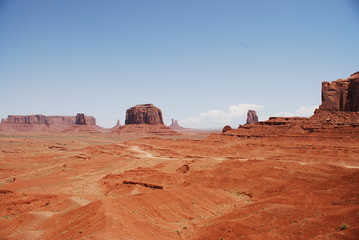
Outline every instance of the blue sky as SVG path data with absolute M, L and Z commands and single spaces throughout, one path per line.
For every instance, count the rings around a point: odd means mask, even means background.
M 0 0 L 0 119 L 12 114 L 73 115 L 79 112 L 95 116 L 100 126 L 113 127 L 118 119 L 123 123 L 126 109 L 137 104 L 152 103 L 162 109 L 166 125 L 173 118 L 178 119 L 182 126 L 198 128 L 222 128 L 226 123 L 235 127 L 245 122 L 247 109 L 255 109 L 262 120 L 270 116 L 281 115 L 294 115 L 307 116 L 320 104 L 321 82 L 345 78 L 359 70 L 359 0 L 303 0 L 299 1 L 277 0 L 180 0 L 108 0 L 104 1 L 94 0 Z

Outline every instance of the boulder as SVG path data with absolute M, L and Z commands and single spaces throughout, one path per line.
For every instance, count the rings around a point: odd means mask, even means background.
M 126 117 L 125 124 L 152 124 L 150 125 L 159 124 L 163 124 L 163 121 L 161 109 L 160 109 L 156 107 L 152 104 L 144 104 L 140 105 L 137 105 L 129 109 L 127 109 L 126 113 Z
M 246 124 L 250 124 L 259 122 L 258 121 L 258 117 L 257 114 L 255 110 L 249 110 L 247 113 L 247 119 Z
M 353 74 L 347 79 L 341 79 L 334 81 L 330 83 L 326 81 L 322 82 L 322 103 L 319 107 L 320 110 L 339 111 L 359 111 L 359 72 Z

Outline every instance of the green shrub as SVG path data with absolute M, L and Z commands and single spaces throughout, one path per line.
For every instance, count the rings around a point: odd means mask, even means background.
M 342 223 L 340 227 L 339 228 L 340 231 L 345 230 L 349 228 L 349 225 L 345 223 Z

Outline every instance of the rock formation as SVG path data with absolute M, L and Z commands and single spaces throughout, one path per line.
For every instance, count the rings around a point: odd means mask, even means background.
M 341 79 L 334 81 L 330 83 L 325 81 L 322 84 L 322 103 L 319 108 L 320 110 L 341 111 L 359 111 L 359 72 L 353 74 L 347 79 Z
M 161 109 L 160 109 L 156 107 L 152 104 L 145 104 L 141 105 L 137 105 L 129 109 L 127 109 L 126 113 L 126 117 L 125 124 L 152 124 L 150 125 L 157 124 L 163 124 L 163 121 Z
M 172 119 L 172 122 L 170 126 L 169 126 L 171 129 L 179 131 L 184 130 L 188 130 L 188 128 L 185 128 L 179 125 L 178 120 Z
M 157 135 L 174 135 L 178 133 L 165 125 L 164 126 L 161 109 L 157 108 L 152 104 L 144 104 L 142 105 L 137 105 L 131 108 L 127 109 L 126 116 L 125 125 L 113 129 L 113 132 L 123 135 L 134 135 L 138 136 Z
M 47 120 L 46 116 L 42 115 L 10 115 L 6 118 L 8 119 L 3 119 L 2 123 L 10 123 L 27 124 L 47 124 Z
M 90 132 L 90 133 L 102 131 L 104 130 L 96 125 L 96 119 L 91 116 L 87 116 L 81 113 L 74 116 L 47 116 L 39 114 L 35 115 L 10 115 L 5 119 L 2 120 L 0 126 L 0 131 L 3 132 L 72 132 L 76 131 L 85 132 Z
M 334 137 L 338 139 L 345 139 L 358 138 L 359 134 L 359 72 L 353 74 L 347 79 L 341 79 L 331 82 L 322 82 L 322 103 L 318 109 L 316 109 L 314 114 L 311 118 L 297 117 L 270 117 L 269 120 L 249 125 L 244 125 L 232 130 L 225 127 L 222 134 L 231 135 L 235 135 L 239 137 L 277 137 L 312 137 L 318 135 L 324 136 L 330 138 Z
M 2 123 L 23 124 L 35 124 L 56 125 L 73 125 L 77 124 L 96 125 L 96 120 L 94 117 L 90 116 L 86 116 L 83 114 L 77 114 L 77 116 L 48 116 L 37 114 L 39 115 L 10 115 L 5 119 L 2 120 Z
M 230 130 L 232 130 L 232 127 L 228 125 L 227 125 L 222 129 L 222 133 L 224 133 Z
M 179 120 L 172 119 L 171 124 L 170 126 L 176 127 L 174 126 L 179 126 L 178 121 Z
M 247 119 L 246 124 L 250 124 L 259 122 L 258 121 L 258 117 L 257 114 L 255 110 L 249 110 L 247 113 Z
M 78 113 L 76 116 L 76 120 L 75 124 L 82 125 L 86 125 L 86 121 L 85 116 L 83 113 Z

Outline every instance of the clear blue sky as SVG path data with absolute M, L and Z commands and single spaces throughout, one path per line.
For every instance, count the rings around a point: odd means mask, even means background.
M 162 109 L 166 125 L 170 123 L 171 118 L 179 119 L 182 126 L 200 128 L 220 128 L 227 124 L 235 127 L 245 121 L 245 114 L 249 107 L 256 109 L 261 120 L 273 115 L 309 115 L 313 108 L 320 104 L 321 82 L 345 78 L 359 70 L 359 0 L 195 0 L 104 0 L 0 0 L 0 119 L 12 114 L 73 115 L 79 112 L 95 116 L 100 126 L 113 127 L 118 119 L 123 123 L 126 109 L 137 104 L 152 103 Z

